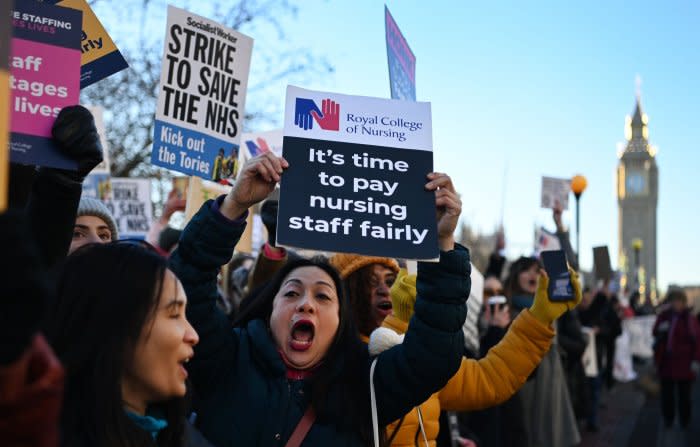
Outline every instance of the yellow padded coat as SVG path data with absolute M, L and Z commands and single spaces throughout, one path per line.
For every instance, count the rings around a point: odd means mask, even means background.
M 527 311 L 522 311 L 513 322 L 503 339 L 480 360 L 463 359 L 459 370 L 441 391 L 434 394 L 420 406 L 427 438 L 431 447 L 435 447 L 435 443 L 439 430 L 439 419 L 440 411 L 469 411 L 483 409 L 497 405 L 509 399 L 524 383 L 550 348 L 554 333 L 553 328 L 540 322 Z M 417 434 L 418 445 L 423 446 L 422 437 L 419 432 L 418 415 L 415 409 L 406 415 L 391 445 L 395 447 L 414 447 Z M 408 327 L 407 323 L 391 315 L 384 320 L 382 326 L 393 330 L 399 334 L 405 333 Z M 387 427 L 387 436 L 391 436 L 400 421 L 396 421 Z

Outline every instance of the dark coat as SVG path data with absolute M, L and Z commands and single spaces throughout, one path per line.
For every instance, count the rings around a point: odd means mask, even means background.
M 188 298 L 187 317 L 201 336 L 193 359 L 188 365 L 191 380 L 199 399 L 197 422 L 200 430 L 217 447 L 242 446 L 284 446 L 309 404 L 310 384 L 306 380 L 291 381 L 286 378 L 286 368 L 267 329 L 267 321 L 253 320 L 246 327 L 231 329 L 227 319 L 215 305 L 217 269 L 231 258 L 234 247 L 245 227 L 245 223 L 228 220 L 214 209 L 213 201 L 206 202 L 184 230 L 178 248 L 170 259 L 170 266 L 182 282 Z M 468 251 L 460 246 L 449 252 L 443 252 L 439 263 L 419 263 L 415 313 L 403 343 L 379 355 L 374 378 L 379 414 L 379 422 L 382 426 L 399 418 L 445 385 L 459 368 L 463 349 L 462 325 L 466 316 L 466 302 L 470 289 Z M 344 401 L 332 397 L 340 395 L 344 384 L 335 382 L 328 392 L 329 418 L 318 418 L 303 442 L 303 446 L 362 446 L 359 428 L 342 429 Z M 363 360 L 357 371 L 358 377 L 367 377 L 367 392 L 355 397 L 369 406 L 369 354 L 361 349 Z M 344 365 L 332 365 L 340 370 Z
M 672 309 L 668 309 L 658 316 L 653 329 L 653 334 L 655 338 L 655 357 L 659 374 L 662 379 L 679 380 L 693 380 L 695 376 L 690 367 L 692 361 L 700 361 L 700 327 L 696 319 L 692 317 L 690 311 L 686 310 L 680 313 L 676 313 Z

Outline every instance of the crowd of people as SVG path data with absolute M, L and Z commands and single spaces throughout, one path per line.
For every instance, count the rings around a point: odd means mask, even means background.
M 56 146 L 77 162 L 78 171 L 13 166 L 10 209 L 0 216 L 0 233 L 5 249 L 2 259 L 2 344 L 0 348 L 0 440 L 7 446 L 361 446 L 576 446 L 581 440 L 579 428 L 597 431 L 601 389 L 615 385 L 612 374 L 616 338 L 621 332 L 621 305 L 606 283 L 595 289 L 582 286 L 558 207 L 553 212 L 558 236 L 569 257 L 573 300 L 566 302 L 550 301 L 547 275 L 537 257 L 521 257 L 510 264 L 496 247 L 485 273 L 482 306 L 466 303 L 472 288 L 469 250 L 454 241 L 462 204 L 449 175 L 428 172 L 424 188 L 434 192 L 440 261 L 418 263 L 417 272 L 409 272 L 405 260 L 345 253 L 307 257 L 276 246 L 277 200 L 273 194 L 289 163 L 268 151 L 237 168 L 237 179 L 230 193 L 206 202 L 181 232 L 167 226 L 172 213 L 184 209 L 184 199 L 173 192 L 145 240 L 120 240 L 114 219 L 101 201 L 81 196 L 83 179 L 103 158 L 92 115 L 80 105 L 62 109 L 52 130 Z M 681 426 L 687 426 L 690 417 L 689 388 L 700 367 L 699 322 L 688 312 L 683 293 L 675 290 L 654 329 L 666 424 L 672 424 L 677 400 Z M 259 204 L 269 237 L 256 258 L 233 251 L 245 228 L 249 208 Z M 581 359 L 593 333 L 599 374 L 587 374 Z

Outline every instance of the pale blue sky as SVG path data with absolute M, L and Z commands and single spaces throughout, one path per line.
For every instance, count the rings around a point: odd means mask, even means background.
M 539 208 L 541 175 L 568 177 L 580 172 L 588 178 L 589 186 L 581 200 L 581 264 L 584 269 L 592 268 L 592 246 L 609 244 L 614 265 L 617 261 L 617 207 L 614 189 L 617 144 L 624 141 L 624 117 L 634 111 L 635 75 L 642 76 L 642 105 L 649 118 L 650 141 L 659 148 L 660 192 L 658 214 L 658 268 L 660 285 L 700 283 L 700 238 L 695 235 L 700 219 L 697 174 L 700 163 L 700 128 L 697 124 L 700 105 L 700 1 L 634 2 L 600 1 L 577 2 L 549 1 L 388 1 L 387 4 L 417 58 L 417 99 L 432 102 L 435 167 L 452 175 L 463 200 L 463 216 L 474 228 L 491 232 L 500 220 L 505 164 L 505 225 L 509 256 L 531 253 L 534 225 L 553 227 L 550 212 Z M 289 45 L 307 48 L 327 59 L 336 71 L 298 85 L 306 88 L 388 98 L 389 87 L 384 30 L 384 2 L 369 0 L 306 0 L 300 3 L 297 18 L 282 18 Z M 278 97 L 278 124 L 282 121 L 285 88 L 289 80 L 283 79 L 261 92 L 250 92 L 247 104 Z M 252 73 L 263 53 L 274 54 L 275 39 L 265 31 L 248 33 L 255 39 Z M 148 29 L 152 35 L 163 32 L 165 13 L 150 16 L 155 21 Z M 573 225 L 574 212 L 566 212 L 564 220 Z M 199 11 L 189 1 L 188 9 L 206 16 L 207 11 Z
M 700 283 L 700 239 L 696 235 L 700 214 L 696 176 L 700 163 L 700 128 L 697 124 L 700 111 L 700 2 L 689 2 L 553 2 L 391 1 L 387 4 L 417 58 L 417 100 L 432 102 L 435 167 L 452 175 L 463 198 L 463 217 L 478 230 L 491 231 L 500 219 L 503 172 L 507 163 L 505 222 L 509 256 L 532 252 L 533 227 L 538 223 L 553 228 L 551 212 L 539 208 L 541 175 L 568 177 L 580 172 L 588 178 L 589 186 L 581 200 L 581 266 L 589 270 L 592 265 L 591 246 L 609 244 L 614 265 L 617 261 L 617 205 L 614 188 L 618 143 L 624 142 L 624 117 L 634 111 L 635 75 L 640 74 L 643 110 L 649 115 L 649 140 L 659 148 L 660 195 L 658 213 L 658 267 L 660 283 Z M 291 39 L 326 56 L 336 71 L 331 76 L 306 83 L 303 87 L 388 98 L 389 87 L 383 19 L 384 3 L 370 0 L 346 1 L 309 0 L 301 4 L 298 17 L 288 22 L 286 31 Z M 574 211 L 565 213 L 565 219 L 574 227 Z M 280 105 L 284 97 L 280 84 Z

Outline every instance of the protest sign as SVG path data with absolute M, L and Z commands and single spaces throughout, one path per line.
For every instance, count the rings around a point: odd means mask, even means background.
M 79 10 L 83 12 L 81 39 L 80 49 L 81 53 L 81 64 L 80 89 L 84 88 L 124 69 L 128 68 L 128 64 L 95 14 L 85 0 L 43 0 L 44 3 L 53 4 L 63 7 Z
M 595 339 L 596 335 L 592 328 L 583 326 L 582 331 L 586 336 L 587 340 L 587 344 L 581 359 L 586 377 L 598 377 L 599 373 L 599 366 L 597 360 L 597 356 Z
M 611 279 L 613 275 L 609 253 L 608 246 L 600 246 L 598 247 L 593 247 L 594 265 L 595 275 L 596 279 L 600 279 L 607 280 Z
M 283 153 L 290 165 L 282 178 L 277 230 L 277 240 L 280 245 L 334 252 L 345 252 L 410 259 L 436 259 L 439 255 L 435 216 L 435 194 L 425 189 L 426 176 L 433 168 L 430 104 L 316 92 L 288 86 L 286 102 Z
M 10 87 L 12 91 L 11 104 L 11 161 L 23 164 L 46 166 L 76 170 L 76 162 L 60 153 L 51 140 L 51 128 L 62 107 L 79 103 L 81 12 L 73 9 L 25 1 L 15 2 L 12 14 L 11 66 Z
M 653 357 L 653 346 L 654 340 L 653 333 L 653 329 L 656 319 L 654 314 L 649 316 L 642 316 L 626 319 L 622 321 L 623 330 L 629 334 L 629 349 L 632 355 L 640 358 L 647 359 Z
M 96 172 L 92 171 L 85 179 L 82 184 L 83 188 L 82 193 L 83 196 L 95 198 L 106 202 L 112 199 L 111 175 L 107 172 Z
M 218 182 L 231 176 L 238 157 L 250 61 L 253 42 L 251 38 L 210 20 L 169 5 L 154 133 L 154 140 L 151 159 L 153 164 Z
M 415 73 L 416 59 L 407 42 L 385 4 L 385 28 L 391 95 L 391 99 L 411 100 L 416 101 L 415 80 Z
M 204 180 L 198 177 L 192 176 L 189 180 L 189 184 L 187 188 L 187 202 L 185 212 L 185 222 L 189 222 L 191 219 L 199 210 L 204 203 L 209 200 L 215 200 L 221 195 L 229 194 L 231 186 Z M 244 232 L 235 248 L 236 252 L 252 253 L 253 227 L 253 210 L 251 207 L 246 221 L 247 225 Z
M 539 256 L 543 251 L 560 250 L 561 248 L 561 244 L 556 234 L 550 232 L 542 227 L 538 227 L 535 232 L 535 243 L 534 252 L 535 256 Z
M 0 212 L 2 212 L 7 208 L 8 193 L 9 171 L 8 137 L 9 129 L 9 98 L 10 94 L 9 85 L 9 68 L 10 40 L 11 36 L 10 31 L 10 10 L 11 2 L 3 2 L 0 6 Z
M 106 200 L 105 204 L 114 217 L 121 238 L 134 238 L 143 239 L 149 231 L 152 221 L 151 179 L 125 178 L 111 178 L 112 200 Z
M 241 147 L 241 164 L 245 163 L 247 160 L 263 153 L 271 151 L 278 156 L 282 156 L 283 131 L 282 129 L 272 130 L 272 131 L 249 133 L 243 133 L 241 138 L 242 142 Z
M 542 177 L 542 187 L 541 208 L 554 208 L 557 202 L 560 204 L 563 210 L 568 210 L 568 201 L 570 189 L 570 180 L 550 177 Z
M 637 379 L 637 374 L 633 367 L 632 356 L 630 345 L 629 333 L 623 330 L 622 335 L 618 336 L 615 341 L 615 352 L 613 370 L 613 377 L 620 382 L 628 382 Z

